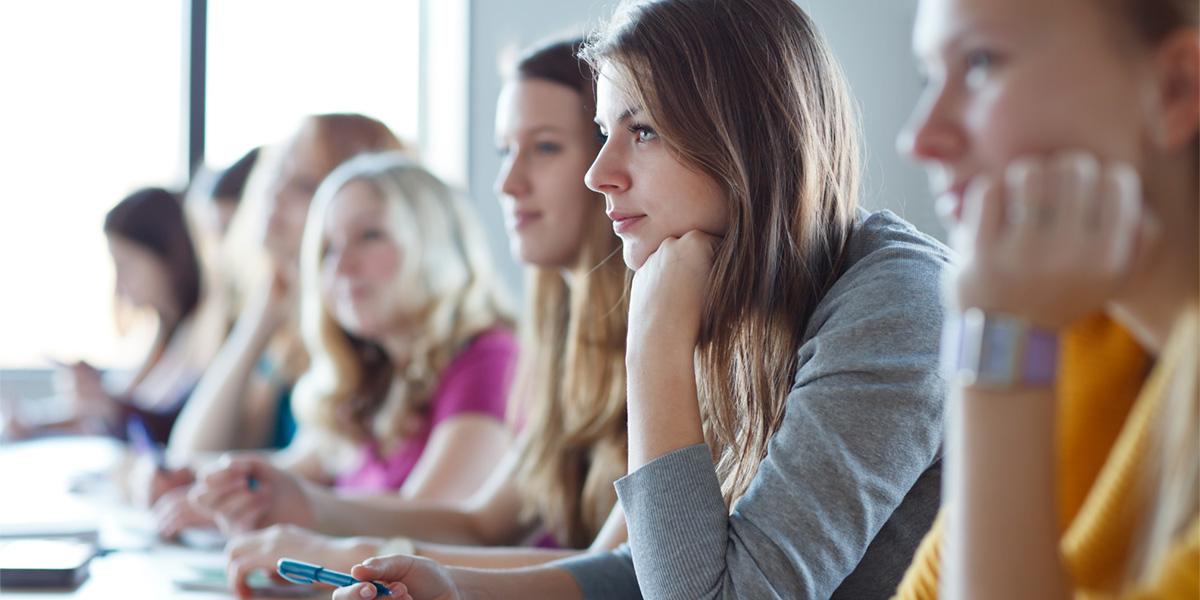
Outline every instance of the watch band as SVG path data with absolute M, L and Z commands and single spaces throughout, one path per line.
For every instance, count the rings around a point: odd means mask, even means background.
M 943 345 L 943 364 L 949 368 L 949 375 L 956 377 L 966 385 L 1000 388 L 1015 387 L 1045 387 L 1053 384 L 1057 371 L 1058 339 L 1056 334 L 1036 328 L 1025 319 L 998 313 L 990 313 L 977 309 L 967 309 L 960 318 L 951 321 L 944 332 Z

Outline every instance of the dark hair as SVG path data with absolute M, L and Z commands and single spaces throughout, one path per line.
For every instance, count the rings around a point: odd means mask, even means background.
M 193 313 L 199 303 L 201 290 L 201 271 L 180 198 L 176 193 L 160 188 L 144 188 L 130 194 L 107 213 L 104 224 L 105 234 L 119 236 L 146 249 L 164 262 L 170 278 L 170 287 L 179 308 L 177 321 L 163 324 L 160 339 L 167 340 L 180 322 Z
M 255 147 L 248 152 L 231 165 L 217 174 L 213 184 L 211 195 L 213 199 L 231 200 L 235 203 L 239 203 L 244 191 L 249 176 L 258 159 L 260 148 Z
M 519 57 L 516 66 L 517 79 L 539 79 L 563 85 L 579 93 L 584 101 L 582 108 L 590 122 L 595 110 L 595 74 L 590 64 L 578 56 L 585 43 L 585 39 L 581 37 L 536 46 Z

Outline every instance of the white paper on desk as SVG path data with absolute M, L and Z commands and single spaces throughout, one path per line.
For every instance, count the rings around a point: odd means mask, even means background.
M 231 593 L 224 568 L 204 566 L 192 566 L 193 577 L 175 579 L 174 583 L 180 590 Z M 246 583 L 255 591 L 255 595 L 277 598 L 301 598 L 310 597 L 322 592 L 312 587 L 289 584 L 279 584 L 274 581 L 266 574 L 259 570 L 250 574 Z
M 98 541 L 100 526 L 100 513 L 95 507 L 76 498 L 65 496 L 51 499 L 41 498 L 22 498 L 17 494 L 12 494 L 0 501 L 0 539 L 15 538 L 76 538 L 94 543 Z
M 179 532 L 178 536 L 180 544 L 190 548 L 202 550 L 223 550 L 227 540 L 226 537 L 217 530 L 213 528 L 186 528 Z

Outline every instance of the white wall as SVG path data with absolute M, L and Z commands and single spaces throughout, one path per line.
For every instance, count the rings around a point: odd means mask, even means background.
M 812 16 L 840 59 L 863 112 L 865 163 L 864 204 L 870 208 L 889 208 L 930 233 L 941 236 L 923 174 L 914 164 L 896 154 L 895 139 L 920 91 L 908 39 L 917 0 L 797 0 Z M 520 270 L 509 254 L 500 212 L 491 185 L 500 163 L 492 141 L 495 102 L 501 83 L 498 67 L 504 53 L 559 34 L 578 33 L 610 16 L 616 0 L 471 0 L 469 25 L 468 184 L 473 199 L 481 209 L 497 259 L 516 290 L 520 284 Z

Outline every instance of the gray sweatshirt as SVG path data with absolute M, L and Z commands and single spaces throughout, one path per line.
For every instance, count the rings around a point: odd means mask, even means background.
M 784 420 L 746 493 L 727 512 L 708 447 L 700 443 L 659 457 L 615 483 L 629 529 L 629 543 L 612 552 L 586 555 L 556 563 L 570 572 L 589 598 L 841 598 L 858 600 L 891 597 L 939 506 L 944 382 L 938 370 L 938 346 L 943 317 L 939 275 L 949 260 L 949 250 L 888 211 L 870 214 L 863 211 L 850 243 L 848 268 L 819 304 L 806 328 L 793 388 L 787 399 Z

